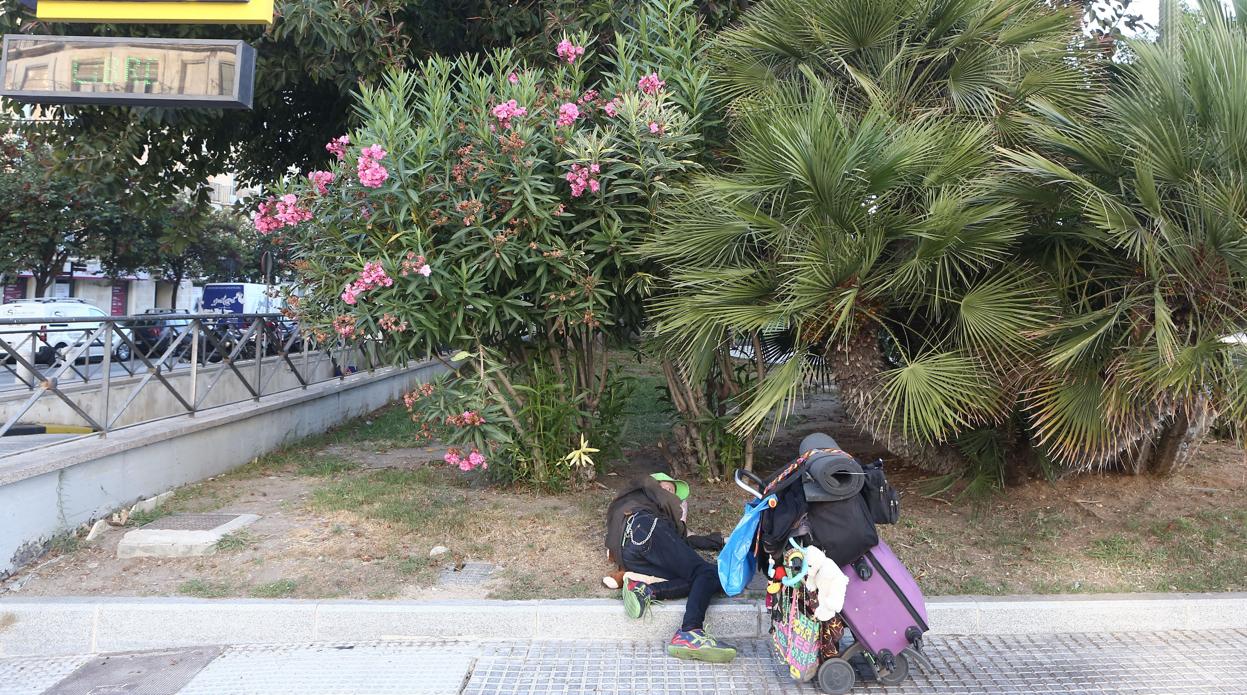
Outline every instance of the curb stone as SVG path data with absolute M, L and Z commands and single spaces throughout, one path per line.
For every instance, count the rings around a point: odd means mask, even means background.
M 72 655 L 189 646 L 428 638 L 511 639 L 577 639 L 584 628 L 591 629 L 594 639 L 666 639 L 678 626 L 684 603 L 665 603 L 641 621 L 626 619 L 618 601 L 609 599 L 514 601 L 371 601 L 213 600 L 178 598 L 107 598 L 75 597 L 46 599 L 0 598 L 0 657 Z M 1032 597 L 941 597 L 928 600 L 928 613 L 934 635 L 998 635 L 1227 629 L 1247 629 L 1247 593 L 1212 594 L 1115 595 Z M 758 638 L 766 635 L 767 623 L 759 601 L 727 600 L 713 603 L 708 614 L 707 629 L 724 638 Z

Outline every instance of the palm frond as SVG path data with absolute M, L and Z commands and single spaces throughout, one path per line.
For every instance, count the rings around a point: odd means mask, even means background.
M 908 439 L 928 444 L 942 441 L 975 424 L 990 420 L 999 414 L 999 394 L 979 360 L 962 353 L 930 353 L 912 359 L 900 367 L 886 371 L 881 375 L 880 415 Z

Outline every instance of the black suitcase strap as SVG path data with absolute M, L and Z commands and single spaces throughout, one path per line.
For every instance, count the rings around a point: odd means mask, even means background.
M 929 630 L 929 626 L 918 612 L 905 594 L 900 589 L 896 583 L 873 554 L 874 553 L 868 551 L 865 556 L 873 566 L 876 573 L 882 577 L 902 603 L 924 633 Z

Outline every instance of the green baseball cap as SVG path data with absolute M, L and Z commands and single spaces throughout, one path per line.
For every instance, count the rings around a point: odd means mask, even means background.
M 687 499 L 689 495 L 689 485 L 684 481 L 673 478 L 667 474 L 663 473 L 655 473 L 650 476 L 660 482 L 669 482 L 673 484 L 675 488 L 675 495 L 682 501 Z

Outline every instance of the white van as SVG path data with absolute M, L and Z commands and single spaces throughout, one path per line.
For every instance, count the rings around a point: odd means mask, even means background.
M 75 351 L 101 325 L 101 321 L 108 316 L 104 311 L 82 299 L 68 298 L 41 298 L 20 300 L 0 305 L 0 319 L 26 319 L 22 323 L 14 325 L 0 325 L 0 337 L 29 360 L 33 346 L 36 363 L 51 364 Z M 114 332 L 111 336 L 111 349 L 117 360 L 128 361 L 131 357 L 130 345 Z M 90 359 L 102 358 L 104 353 L 104 341 L 98 337 L 82 355 Z M 63 319 L 88 317 L 102 320 L 68 322 Z M 6 361 L 14 361 L 7 351 L 3 351 Z M 32 346 L 30 338 L 32 333 L 38 334 Z

